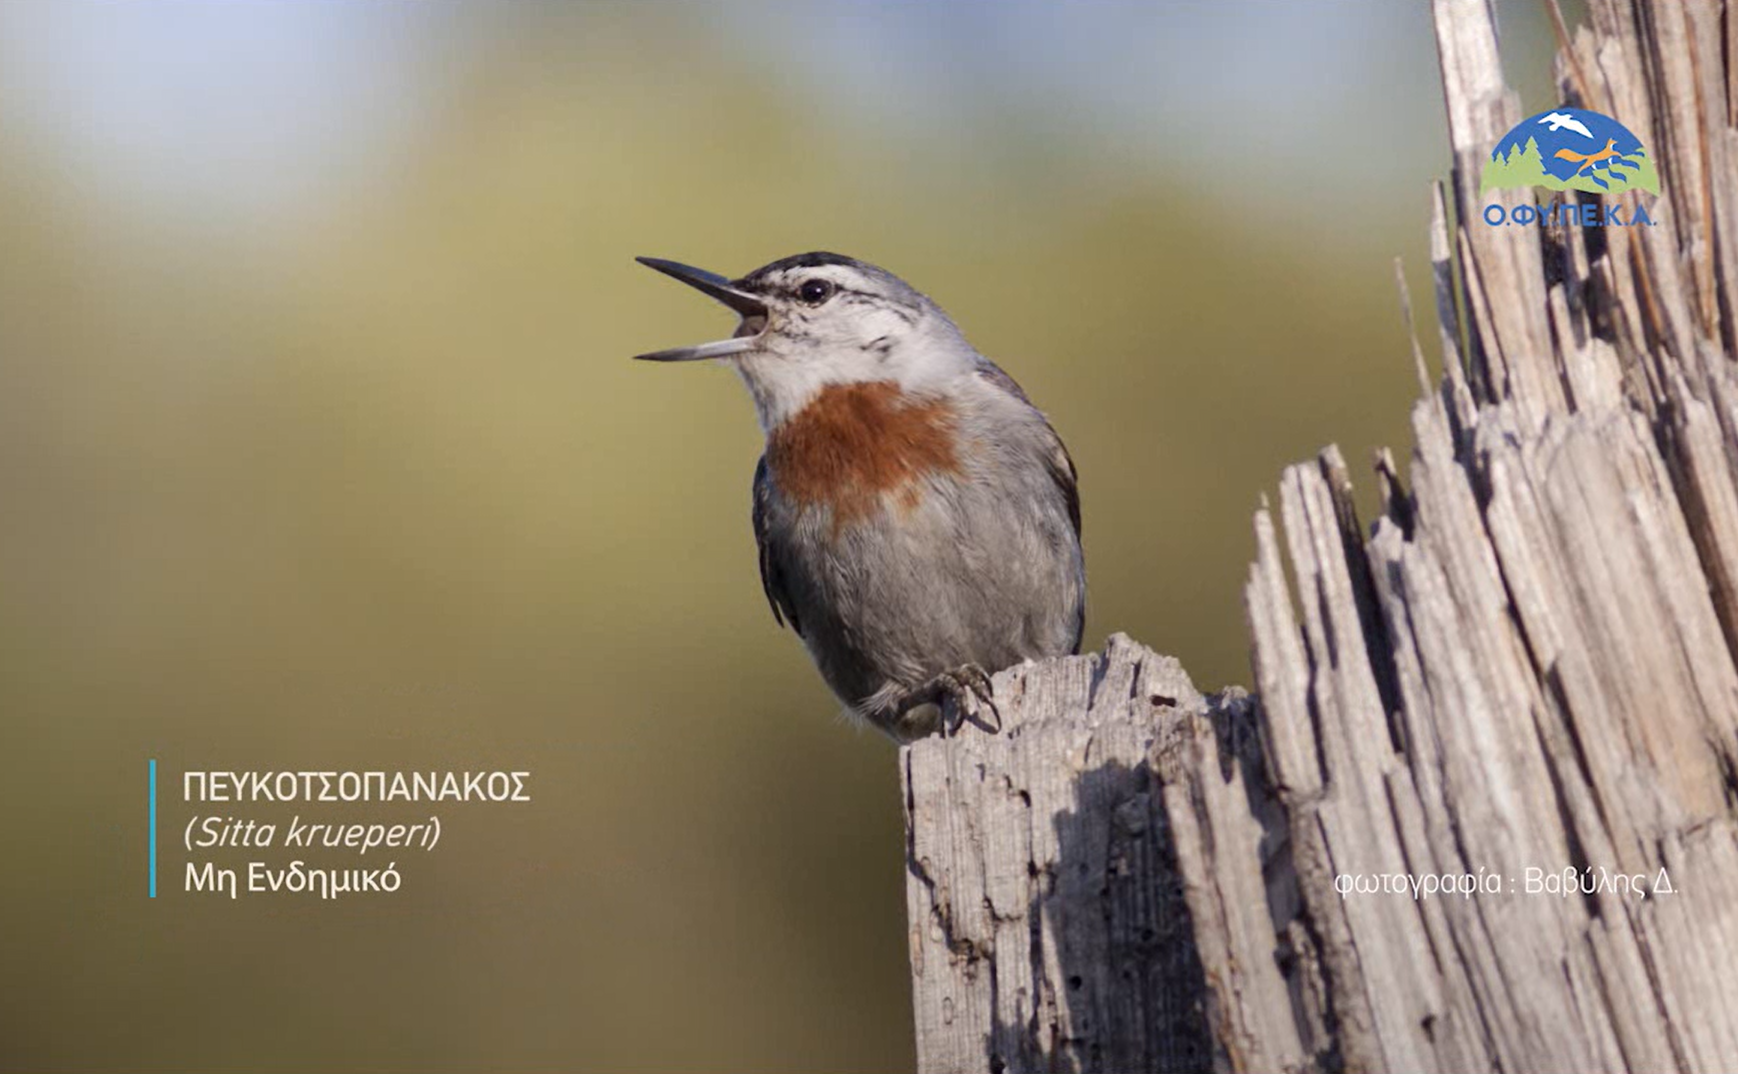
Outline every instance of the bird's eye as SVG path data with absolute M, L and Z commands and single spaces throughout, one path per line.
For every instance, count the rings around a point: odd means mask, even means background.
M 831 282 L 823 279 L 810 279 L 801 284 L 798 291 L 799 298 L 804 302 L 811 305 L 818 305 L 824 302 L 834 294 L 836 288 Z

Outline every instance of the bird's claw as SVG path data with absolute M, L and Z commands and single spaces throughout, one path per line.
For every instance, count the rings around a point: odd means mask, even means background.
M 991 734 L 999 734 L 1002 728 L 1000 712 L 993 699 L 993 686 L 990 678 L 983 668 L 975 664 L 968 664 L 938 674 L 930 685 L 937 695 L 950 699 L 954 704 L 942 706 L 944 733 L 951 737 L 959 732 L 968 722 Z M 984 719 L 983 711 L 986 707 L 994 723 Z

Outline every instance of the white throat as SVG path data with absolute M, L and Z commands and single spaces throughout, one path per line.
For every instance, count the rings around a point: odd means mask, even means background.
M 799 413 L 827 387 L 842 384 L 894 382 L 907 394 L 929 394 L 977 368 L 979 357 L 950 324 L 940 338 L 930 333 L 908 338 L 887 350 L 835 347 L 794 356 L 767 350 L 742 355 L 735 363 L 753 399 L 762 432 L 768 434 Z

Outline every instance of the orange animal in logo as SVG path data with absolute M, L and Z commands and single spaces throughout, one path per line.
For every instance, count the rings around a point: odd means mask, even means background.
M 1554 154 L 1555 158 L 1582 163 L 1575 174 L 1579 175 L 1600 162 L 1623 156 L 1615 148 L 1615 139 L 1609 139 L 1603 150 L 1590 154 L 1581 154 L 1568 149 L 1560 149 Z

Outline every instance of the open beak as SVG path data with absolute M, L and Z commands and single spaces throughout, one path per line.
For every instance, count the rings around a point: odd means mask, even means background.
M 664 259 L 637 257 L 638 262 L 689 285 L 727 306 L 741 315 L 742 320 L 735 336 L 729 339 L 685 347 L 674 348 L 635 356 L 639 360 L 666 362 L 689 361 L 726 357 L 749 351 L 756 346 L 756 338 L 766 327 L 768 315 L 767 305 L 759 298 L 735 287 L 729 279 L 711 272 Z

